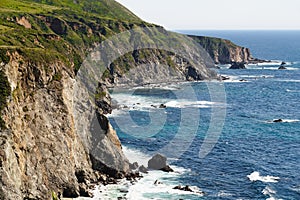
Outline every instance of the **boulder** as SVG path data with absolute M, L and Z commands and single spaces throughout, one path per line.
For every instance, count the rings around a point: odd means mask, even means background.
M 140 166 L 138 170 L 140 171 L 138 172 L 147 173 L 148 173 L 148 169 L 143 165 L 141 166 Z
M 233 63 L 232 63 L 231 67 L 228 69 L 246 69 L 245 64 L 241 62 L 235 62 Z
M 160 170 L 166 167 L 167 165 L 166 163 L 167 159 L 166 157 L 161 155 L 162 154 L 157 154 L 151 158 L 148 162 L 148 167 L 149 169 Z
M 135 162 L 131 164 L 130 162 L 129 166 L 131 170 L 135 170 L 138 169 L 139 166 L 137 162 Z

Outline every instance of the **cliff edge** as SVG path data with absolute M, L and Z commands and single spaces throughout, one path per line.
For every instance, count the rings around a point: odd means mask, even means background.
M 263 62 L 268 62 L 265 60 L 255 58 L 252 56 L 249 48 L 239 46 L 235 44 L 229 40 L 218 38 L 213 37 L 199 36 L 190 35 L 188 36 L 192 38 L 204 48 L 209 54 L 215 63 L 216 64 L 231 64 L 235 62 L 240 63 L 255 64 Z
M 170 81 L 202 80 L 216 78 L 216 73 L 208 68 L 213 67 L 206 52 L 200 54 L 192 41 L 188 40 L 182 45 L 183 36 L 173 34 L 156 25 L 144 22 L 128 10 L 113 0 L 76 0 L 48 1 L 34 0 L 12 1 L 0 1 L 0 90 L 1 94 L 0 105 L 0 199 L 11 199 L 15 200 L 32 199 L 51 199 L 52 191 L 64 197 L 89 196 L 89 188 L 92 183 L 109 183 L 114 178 L 121 178 L 130 173 L 128 160 L 123 154 L 121 144 L 109 121 L 105 115 L 111 112 L 110 98 L 106 87 L 123 86 L 129 86 Z M 115 48 L 116 52 L 125 52 L 110 63 L 103 63 L 104 70 L 100 77 L 87 70 L 87 74 L 82 73 L 81 67 L 88 56 L 105 41 L 113 36 L 124 33 L 128 33 L 123 42 L 128 42 L 133 45 L 135 49 Z M 92 95 L 85 89 L 87 85 L 80 85 L 86 80 L 78 81 L 78 73 L 94 81 Z M 182 54 L 161 47 L 169 46 L 174 43 L 174 48 L 183 50 Z M 218 56 L 215 61 L 221 62 L 228 60 L 227 55 Z M 101 60 L 105 60 L 110 56 L 104 53 Z M 138 32 L 125 32 L 136 28 Z M 238 58 L 228 56 L 229 60 Z
M 203 61 L 198 67 L 186 61 L 166 50 L 144 50 L 130 51 L 108 66 L 104 66 L 105 70 L 103 77 L 97 77 L 95 82 L 96 88 L 92 95 L 80 87 L 81 82 L 76 78 L 84 61 L 93 50 L 108 38 L 131 29 L 142 27 L 143 31 L 130 34 L 128 39 L 138 46 L 141 39 L 147 38 L 149 46 L 155 40 L 163 38 L 154 37 L 154 39 L 148 35 L 160 34 L 169 35 L 163 28 L 144 22 L 115 1 L 110 0 L 96 1 L 48 1 L 26 0 L 22 1 L 0 1 L 0 72 L 1 112 L 0 123 L 1 127 L 0 136 L 0 199 L 22 200 L 27 199 L 50 199 L 52 192 L 64 197 L 89 196 L 89 188 L 92 183 L 112 183 L 114 178 L 121 178 L 130 173 L 128 159 L 123 155 L 121 143 L 105 115 L 111 111 L 110 98 L 105 84 L 115 85 L 126 84 L 132 79 L 125 76 L 141 64 L 147 62 L 152 66 L 156 65 L 172 64 L 171 71 L 181 80 L 201 80 L 214 76 Z M 134 84 L 148 83 L 147 74 L 154 73 L 145 69 L 143 73 L 144 79 L 139 79 L 132 82 Z M 153 81 L 162 80 L 170 75 L 166 72 Z M 150 30 L 151 27 L 158 28 L 156 32 Z M 190 51 L 188 45 L 185 51 Z M 129 56 L 132 61 L 126 61 Z

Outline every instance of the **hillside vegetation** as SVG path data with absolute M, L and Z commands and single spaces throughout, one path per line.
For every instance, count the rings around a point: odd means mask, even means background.
M 58 59 L 75 68 L 77 70 L 81 63 L 81 59 L 86 55 L 87 49 L 109 37 L 124 30 L 128 30 L 135 26 L 148 25 L 117 2 L 110 0 L 103 0 L 99 1 L 93 0 L 65 0 L 61 1 L 55 0 L 1 0 L 0 5 L 0 49 L 11 51 L 15 50 L 26 58 L 29 62 L 40 62 L 47 63 Z

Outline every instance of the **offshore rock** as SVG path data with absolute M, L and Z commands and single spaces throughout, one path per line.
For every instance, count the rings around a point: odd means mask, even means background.
M 133 162 L 135 163 L 130 164 L 132 163 L 129 163 L 129 166 L 131 170 L 135 170 L 138 169 L 139 166 L 137 162 Z
M 161 171 L 168 172 L 174 172 L 174 170 L 168 165 L 166 166 L 165 167 L 160 169 Z
M 148 167 L 149 169 L 160 170 L 166 167 L 167 167 L 166 160 L 167 162 L 167 158 L 166 157 L 161 155 L 162 154 L 157 154 L 151 158 L 148 162 Z
M 229 69 L 246 69 L 245 64 L 244 63 L 240 63 L 234 62 Z
M 282 65 L 277 69 L 282 70 L 288 69 L 283 65 Z
M 140 171 L 138 172 L 146 173 L 147 174 L 148 173 L 148 169 L 143 165 L 141 166 L 140 166 L 138 170 Z
M 281 119 L 276 119 L 272 121 L 275 123 L 279 123 L 284 121 Z

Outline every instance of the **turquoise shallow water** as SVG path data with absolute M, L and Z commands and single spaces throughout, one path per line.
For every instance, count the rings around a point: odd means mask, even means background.
M 259 43 L 251 50 L 261 58 L 281 60 L 288 62 L 288 70 L 276 70 L 279 64 L 260 66 L 252 65 L 246 70 L 229 70 L 227 66 L 222 66 L 218 73 L 231 77 L 230 81 L 224 83 L 219 87 L 224 87 L 226 98 L 226 103 L 213 102 L 208 85 L 221 83 L 208 83 L 200 82 L 168 85 L 154 88 L 137 88 L 130 90 L 114 91 L 112 97 L 122 105 L 127 105 L 124 109 L 115 111 L 110 117 L 113 125 L 116 129 L 122 142 L 127 148 L 137 150 L 147 155 L 151 155 L 167 146 L 172 148 L 162 152 L 169 156 L 171 165 L 188 169 L 179 175 L 162 178 L 165 185 L 174 182 L 196 186 L 206 194 L 202 196 L 190 194 L 172 194 L 172 192 L 163 190 L 159 192 L 147 191 L 146 185 L 140 192 L 144 198 L 169 199 L 259 199 L 300 199 L 300 179 L 299 175 L 300 163 L 300 70 L 298 43 L 300 37 L 293 32 L 294 38 L 288 37 L 296 41 L 289 47 L 293 50 L 285 51 L 282 47 L 270 52 L 261 54 L 270 48 L 268 43 Z M 219 109 L 226 109 L 225 123 L 216 144 L 210 153 L 204 158 L 199 158 L 199 151 L 207 134 L 214 108 Z M 265 41 L 260 37 L 268 37 L 265 32 L 255 35 L 252 31 L 247 34 L 257 38 L 251 41 L 243 39 L 245 32 L 224 32 L 233 38 L 235 34 L 237 39 L 242 40 L 242 44 L 255 45 L 257 41 Z M 167 109 L 153 108 L 162 103 L 167 104 Z M 273 119 L 283 119 L 283 123 L 272 123 Z M 273 39 L 279 35 L 288 33 L 273 33 Z M 283 40 L 281 45 L 286 45 Z M 242 79 L 247 80 L 241 83 Z

